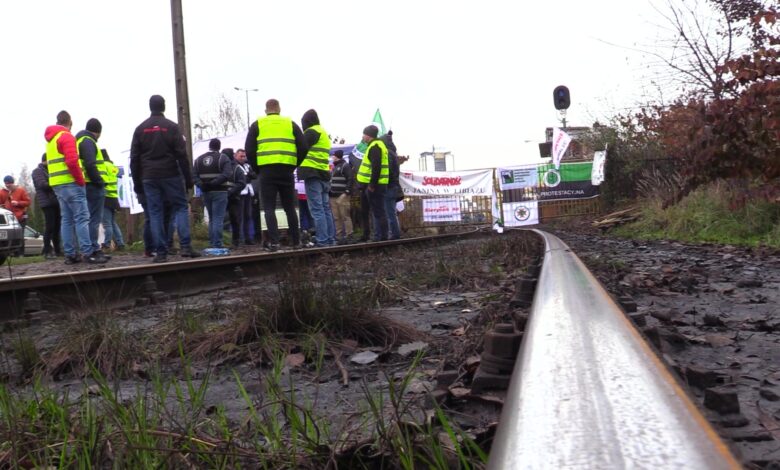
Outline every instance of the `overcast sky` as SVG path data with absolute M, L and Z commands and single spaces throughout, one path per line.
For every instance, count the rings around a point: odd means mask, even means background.
M 315 107 L 327 132 L 356 142 L 378 107 L 386 124 L 394 130 L 399 153 L 413 156 L 403 168 L 415 171 L 419 153 L 438 146 L 454 153 L 456 170 L 525 163 L 537 158 L 545 127 L 559 124 L 552 102 L 552 90 L 556 85 L 567 84 L 573 97 L 567 124 L 584 126 L 635 105 L 647 95 L 646 59 L 628 48 L 649 44 L 660 34 L 658 14 L 647 0 L 563 0 L 555 2 L 400 0 L 376 2 L 353 0 L 278 2 L 225 0 L 214 2 L 183 1 L 191 116 L 194 123 L 207 112 L 222 92 L 245 110 L 245 94 L 232 89 L 236 86 L 261 90 L 248 96 L 253 119 L 262 113 L 266 98 L 279 98 L 283 113 L 298 122 L 305 110 Z M 66 108 L 74 118 L 74 135 L 93 116 L 103 121 L 103 133 L 99 143 L 115 156 L 129 148 L 134 127 L 148 116 L 148 96 L 161 93 L 168 102 L 167 117 L 176 120 L 170 1 L 138 0 L 127 2 L 80 0 L 69 2 L 41 0 L 4 4 L 0 27 L 3 63 L 1 127 L 8 145 L 0 158 L 0 173 L 18 175 L 23 163 L 34 168 L 45 148 L 44 128 L 54 123 L 57 112 Z

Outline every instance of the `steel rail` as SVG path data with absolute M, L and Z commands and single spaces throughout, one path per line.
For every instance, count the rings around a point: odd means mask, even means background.
M 674 377 L 600 284 L 568 246 L 551 234 L 535 230 L 545 241 L 545 252 L 530 314 L 489 458 L 488 469 L 559 469 L 672 468 L 708 469 L 741 468 L 738 462 Z
M 423 243 L 472 235 L 480 232 L 478 228 L 469 231 L 407 238 L 389 241 L 344 245 L 332 247 L 254 253 L 192 259 L 118 267 L 101 267 L 94 269 L 44 275 L 23 276 L 0 279 L 0 319 L 14 318 L 24 310 L 24 303 L 30 292 L 35 291 L 40 299 L 44 310 L 57 311 L 89 308 L 90 305 L 113 306 L 130 302 L 137 297 L 143 295 L 144 281 L 148 276 L 152 276 L 160 291 L 168 293 L 192 293 L 209 286 L 236 280 L 235 268 L 240 266 L 244 275 L 251 276 L 269 273 L 291 259 L 320 256 L 327 253 L 336 254 Z

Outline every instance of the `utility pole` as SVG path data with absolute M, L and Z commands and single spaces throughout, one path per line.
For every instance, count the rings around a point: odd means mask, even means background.
M 234 86 L 235 91 L 244 91 L 245 93 L 246 107 L 247 125 L 247 129 L 249 129 L 251 123 L 249 103 L 249 92 L 256 92 L 260 90 L 258 89 L 248 89 Z
M 186 146 L 188 158 L 191 166 L 193 161 L 192 150 L 192 133 L 191 129 L 187 78 L 182 5 L 181 0 L 171 0 L 171 13 L 174 55 L 174 60 L 177 106 L 177 115 L 178 123 L 186 139 Z

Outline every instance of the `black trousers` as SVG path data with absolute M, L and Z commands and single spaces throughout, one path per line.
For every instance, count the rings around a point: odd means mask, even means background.
M 379 184 L 372 193 L 366 188 L 361 188 L 361 221 L 363 230 L 362 241 L 368 241 L 370 237 L 370 224 L 373 222 L 375 233 L 373 240 L 378 241 L 387 240 L 388 230 L 388 222 L 385 210 L 384 202 L 386 187 Z
M 279 197 L 283 208 L 287 217 L 288 225 L 288 233 L 291 239 L 292 245 L 298 245 L 300 241 L 299 223 L 297 214 L 295 210 L 296 199 L 293 175 L 290 173 L 289 177 L 269 176 L 260 175 L 260 195 L 265 213 L 265 219 L 268 232 L 269 243 L 278 244 L 280 239 L 277 220 L 275 212 L 277 194 Z
M 55 253 L 60 256 L 61 252 L 60 236 L 61 228 L 61 215 L 59 205 L 52 205 L 54 206 L 43 207 L 42 210 L 44 214 L 45 222 L 45 227 L 43 237 L 43 254 Z
M 228 197 L 228 216 L 229 216 L 233 245 L 238 245 L 240 241 L 243 228 L 242 212 L 243 210 L 242 199 L 240 195 Z

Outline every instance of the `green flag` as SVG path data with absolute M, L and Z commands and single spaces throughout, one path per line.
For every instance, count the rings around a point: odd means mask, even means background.
M 375 113 L 372 122 L 373 126 L 374 124 L 379 130 L 379 134 L 377 135 L 381 136 L 385 134 L 386 133 L 386 129 L 379 109 L 377 109 Z

